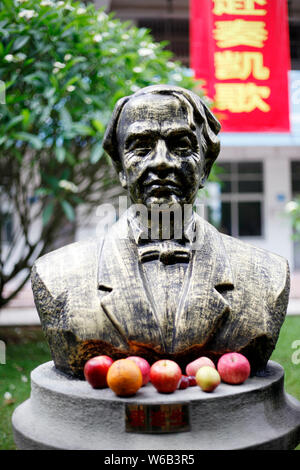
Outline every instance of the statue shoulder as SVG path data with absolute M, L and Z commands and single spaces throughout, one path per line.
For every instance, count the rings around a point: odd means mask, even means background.
M 53 292 L 63 287 L 70 278 L 78 278 L 82 275 L 87 276 L 89 272 L 96 272 L 98 259 L 102 244 L 102 240 L 89 239 L 83 241 L 75 242 L 55 250 L 44 255 L 36 260 L 32 268 L 31 277 L 31 281 L 33 285 L 39 279 L 49 290 Z
M 199 219 L 201 224 L 205 231 L 207 236 L 213 240 L 220 248 L 220 243 L 229 259 L 233 273 L 236 278 L 246 277 L 250 280 L 260 278 L 262 285 L 269 285 L 271 289 L 279 294 L 284 290 L 289 290 L 290 273 L 288 261 L 284 257 L 265 249 L 261 248 L 237 238 L 221 233 L 212 225 L 203 219 Z
M 261 281 L 261 286 L 265 285 L 274 293 L 275 297 L 280 295 L 284 290 L 289 292 L 290 272 L 288 261 L 284 257 L 265 249 L 255 246 L 251 244 L 227 235 L 221 234 L 222 239 L 226 251 L 231 260 L 232 269 L 234 270 L 236 274 L 243 271 L 248 273 L 248 276 L 259 277 Z

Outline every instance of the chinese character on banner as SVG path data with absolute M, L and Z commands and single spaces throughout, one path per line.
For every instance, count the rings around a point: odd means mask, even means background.
M 222 0 L 213 0 L 214 5 L 213 12 L 216 15 L 221 15 L 225 14 L 234 15 L 250 15 L 261 16 L 266 15 L 267 11 L 264 9 L 257 8 L 260 6 L 264 6 L 267 4 L 267 0 Z
M 196 78 L 202 80 L 204 92 L 214 103 L 213 111 L 221 122 L 223 132 L 290 132 L 288 74 L 290 67 L 287 4 L 287 0 L 191 0 L 190 13 L 190 35 L 191 67 L 194 71 Z

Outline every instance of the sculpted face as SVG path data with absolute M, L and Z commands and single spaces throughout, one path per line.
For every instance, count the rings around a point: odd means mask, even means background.
M 202 148 L 200 144 L 201 127 L 194 122 L 192 106 L 172 96 L 160 95 L 145 95 L 134 98 L 127 103 L 122 110 L 117 129 L 118 148 L 124 169 L 119 174 L 123 188 L 128 188 L 133 203 L 144 204 L 149 207 L 153 204 L 193 204 L 203 175 L 204 158 Z

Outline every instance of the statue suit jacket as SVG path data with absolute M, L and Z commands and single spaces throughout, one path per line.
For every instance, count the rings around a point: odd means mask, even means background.
M 151 294 L 143 275 L 134 239 L 118 239 L 123 223 L 122 219 L 115 224 L 105 239 L 95 239 L 73 243 L 45 255 L 37 260 L 32 271 L 32 285 L 35 302 L 56 367 L 65 373 L 80 377 L 86 360 L 95 355 L 106 354 L 118 359 L 130 355 L 140 355 L 152 362 L 161 358 L 174 359 L 184 368 L 187 363 L 201 355 L 207 355 L 216 361 L 223 352 L 238 351 L 248 356 L 253 373 L 264 369 L 277 341 L 280 329 L 285 317 L 289 293 L 289 271 L 287 261 L 279 256 L 218 232 L 215 228 L 195 214 L 195 221 L 201 234 L 201 243 L 199 249 L 193 250 L 191 259 L 187 267 L 183 284 L 179 290 L 177 310 L 173 314 L 173 334 L 166 335 L 167 327 L 165 319 L 158 316 L 151 301 Z

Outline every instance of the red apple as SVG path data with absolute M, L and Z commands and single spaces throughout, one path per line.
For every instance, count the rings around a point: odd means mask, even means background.
M 179 383 L 178 388 L 181 389 L 185 389 L 189 387 L 189 377 L 185 376 L 187 375 L 182 375 L 182 376 Z
M 193 361 L 186 366 L 186 375 L 191 376 L 196 376 L 196 374 L 199 368 L 205 366 L 210 366 L 214 368 L 215 368 L 215 365 L 212 360 L 207 357 L 203 356 L 202 356 Z
M 147 360 L 139 356 L 131 356 L 127 358 L 130 359 L 134 361 L 139 367 L 141 371 L 143 379 L 143 386 L 147 384 L 149 382 L 150 378 L 150 365 Z
M 239 353 L 235 352 L 231 352 L 225 354 L 221 356 L 217 364 L 217 369 L 223 381 L 229 384 L 240 384 L 244 382 L 248 378 L 250 374 L 250 364 L 247 358 L 243 355 Z
M 150 380 L 154 387 L 161 393 L 171 393 L 175 391 L 178 387 L 182 374 L 181 370 L 178 364 L 174 361 L 166 359 L 156 361 L 151 367 L 150 370 Z
M 204 366 L 199 369 L 198 370 L 196 374 L 196 379 L 197 383 L 202 390 L 206 392 L 211 392 L 219 385 L 221 381 L 221 377 L 216 369 L 211 367 L 212 366 Z
M 112 358 L 108 356 L 104 355 L 99 355 L 101 356 L 96 356 L 92 358 L 87 361 L 84 367 L 84 376 L 91 386 L 96 389 L 108 387 L 106 379 L 107 374 L 108 370 L 113 362 L 114 362 Z
M 189 386 L 195 386 L 197 385 L 196 378 L 195 376 L 188 376 L 189 384 Z

